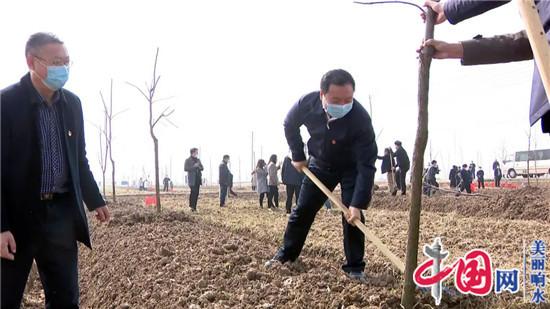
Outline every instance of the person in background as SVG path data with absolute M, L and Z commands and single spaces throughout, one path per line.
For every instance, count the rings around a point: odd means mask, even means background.
M 406 175 L 410 167 L 410 161 L 408 155 L 406 151 L 402 146 L 402 142 L 398 140 L 394 142 L 396 150 L 395 153 L 396 161 L 395 174 L 396 182 L 396 186 L 393 191 L 391 195 L 396 195 L 398 190 L 401 190 L 401 195 L 406 195 L 406 186 L 407 188 L 406 179 Z
M 468 165 L 467 164 L 463 164 L 462 166 L 462 170 L 460 172 L 461 182 L 462 186 L 461 184 L 460 190 L 461 192 L 465 190 L 467 193 L 471 193 L 471 186 L 472 180 L 471 173 L 468 169 Z
M 163 190 L 164 192 L 168 192 L 169 190 L 170 178 L 166 175 L 163 180 Z
M 286 187 L 286 192 L 287 196 L 286 201 L 286 213 L 290 215 L 291 211 L 293 202 L 293 196 L 297 204 L 299 198 L 301 187 L 302 182 L 305 174 L 300 173 L 294 167 L 291 162 L 292 161 L 290 157 L 286 156 L 283 162 L 281 173 L 282 182 Z
M 256 181 L 255 187 L 256 191 L 259 195 L 259 200 L 260 208 L 263 208 L 263 204 L 264 198 L 268 192 L 268 180 L 267 182 L 268 173 L 266 167 L 266 163 L 263 159 L 259 159 L 255 169 L 252 173 Z
M 382 160 L 381 171 L 382 175 L 383 174 L 387 173 L 388 191 L 392 192 L 394 188 L 394 182 L 395 178 L 394 177 L 395 173 L 394 168 L 396 166 L 394 157 L 394 153 L 390 147 L 384 149 L 384 155 L 382 156 L 377 156 L 377 159 Z
M 202 163 L 198 157 L 199 153 L 197 148 L 190 148 L 190 157 L 185 160 L 184 169 L 188 174 L 188 184 L 190 188 L 189 206 L 194 213 L 197 209 L 197 205 L 200 189 L 201 184 L 202 186 L 202 172 L 204 169 Z
M 498 161 L 494 169 L 494 173 L 495 187 L 500 187 L 500 183 L 502 178 L 502 171 L 500 167 L 500 163 L 499 165 Z
M 219 166 L 219 174 L 220 196 L 220 207 L 225 207 L 226 200 L 230 186 L 232 185 L 232 175 L 228 167 L 228 162 L 229 164 L 230 159 L 229 155 L 224 155 L 221 163 Z
M 268 195 L 268 208 L 272 209 L 279 208 L 279 197 L 278 186 L 279 182 L 278 175 L 278 171 L 281 167 L 277 165 L 277 157 L 274 153 L 270 158 L 267 166 L 268 176 L 268 186 L 269 190 Z
M 144 181 L 142 177 L 141 176 L 138 182 L 139 184 L 139 191 L 144 191 L 145 189 Z
M 476 176 L 476 165 L 472 160 L 469 166 L 469 169 L 471 176 L 472 181 L 475 180 Z
M 496 167 L 500 165 L 497 159 L 494 160 L 496 161 L 494 161 L 492 166 L 493 172 L 496 168 Z
M 437 181 L 436 176 L 440 171 L 436 160 L 432 160 L 430 167 L 428 169 L 426 176 L 428 186 L 427 193 L 428 196 L 431 196 L 433 192 L 437 190 L 438 187 L 439 189 L 439 184 Z
M 458 167 L 455 165 L 453 165 L 449 173 L 450 188 L 452 189 L 456 188 L 458 184 L 457 181 Z
M 484 180 L 484 172 L 481 166 L 480 166 L 476 174 L 478 182 L 478 189 L 482 188 L 485 189 Z

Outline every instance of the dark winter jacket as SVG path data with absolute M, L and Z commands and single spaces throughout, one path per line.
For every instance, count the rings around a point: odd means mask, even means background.
M 523 31 L 518 33 L 498 36 L 487 38 L 481 38 L 463 42 L 464 53 L 462 61 L 462 65 L 472 65 L 501 63 L 533 59 L 533 53 L 526 32 Z M 444 7 L 445 15 L 451 24 L 456 24 L 462 21 L 478 15 L 507 3 L 508 1 L 487 1 L 465 0 L 450 0 L 445 2 Z M 538 119 L 542 119 L 543 132 L 549 133 L 550 127 L 550 104 L 541 79 L 537 66 L 535 65 L 532 85 L 530 111 L 530 122 L 532 126 Z M 550 40 L 550 1 L 536 1 L 537 10 L 543 26 L 547 39 Z
M 396 166 L 398 167 L 404 172 L 408 171 L 410 168 L 410 162 L 409 157 L 407 153 L 403 147 L 399 147 L 396 151 L 395 153 L 396 161 Z
M 202 176 L 203 166 L 200 160 L 200 159 L 191 156 L 185 160 L 184 170 L 188 173 L 188 183 L 189 187 L 201 186 L 202 182 Z
M 282 183 L 286 185 L 297 185 L 295 186 L 301 185 L 304 177 L 304 174 L 299 172 L 292 164 L 292 160 L 287 156 L 284 160 L 282 167 L 281 172 Z

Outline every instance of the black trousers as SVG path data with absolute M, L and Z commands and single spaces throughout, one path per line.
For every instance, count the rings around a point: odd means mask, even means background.
M 229 187 L 229 186 L 220 184 L 220 206 L 223 207 L 225 206 L 225 203 L 227 198 Z
M 484 182 L 484 178 L 478 178 L 478 189 L 483 188 L 485 188 Z
M 470 184 L 472 183 L 462 183 L 461 188 L 461 192 L 465 190 L 467 193 L 471 193 L 471 188 Z
M 283 262 L 296 260 L 300 254 L 309 231 L 317 213 L 321 208 L 327 199 L 327 197 L 309 178 L 305 178 L 302 186 L 300 195 L 296 209 L 290 215 L 284 236 L 284 244 L 277 254 L 277 258 Z M 346 261 L 342 268 L 345 272 L 356 271 L 363 271 L 365 267 L 364 257 L 365 243 L 365 239 L 364 235 L 358 228 L 348 224 L 342 215 L 343 236 L 343 243 Z M 342 200 L 345 206 L 349 206 L 353 196 L 357 174 L 356 170 L 352 169 L 345 171 L 339 171 L 324 169 L 317 166 L 313 163 L 310 163 L 309 168 L 331 191 L 340 183 L 342 192 Z M 364 222 L 364 217 L 361 213 L 361 221 Z
M 45 296 L 46 308 L 78 308 L 79 302 L 78 261 L 78 253 L 75 222 L 78 210 L 75 202 L 70 196 L 55 201 L 41 202 L 32 213 L 32 225 L 28 226 L 28 237 L 22 238 L 15 235 L 17 250 L 14 261 L 2 259 L 0 264 L 1 282 L 1 308 L 19 308 L 21 303 L 26 284 L 33 261 L 36 261 Z
M 265 197 L 267 193 L 268 192 L 263 192 L 259 194 L 259 203 L 261 208 L 263 208 L 263 202 Z
M 496 178 L 495 176 L 495 187 L 500 187 L 500 182 L 502 177 L 497 176 Z
M 279 207 L 279 196 L 278 187 L 276 186 L 270 186 L 272 185 L 268 186 L 269 191 L 268 192 L 268 207 Z
M 396 172 L 395 176 L 396 180 L 396 188 L 397 190 L 401 190 L 402 194 L 405 194 L 406 192 L 407 185 L 406 184 L 406 175 L 408 171 L 409 170 L 403 170 L 401 169 L 397 171 Z
M 169 190 L 169 185 L 168 184 L 164 184 L 163 192 L 164 190 L 164 192 L 168 192 Z
M 301 185 L 286 185 L 286 192 L 287 196 L 286 201 L 286 211 L 287 213 L 291 213 L 292 206 L 294 196 L 295 198 L 296 203 L 297 203 L 299 199 L 301 187 Z
M 190 187 L 191 193 L 190 191 L 189 201 L 189 205 L 191 209 L 196 210 L 197 206 L 198 199 L 200 190 L 200 185 L 195 185 Z

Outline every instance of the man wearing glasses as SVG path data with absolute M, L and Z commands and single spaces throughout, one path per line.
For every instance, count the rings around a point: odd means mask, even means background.
M 1 308 L 19 308 L 30 269 L 34 259 L 37 264 L 44 291 L 47 308 L 78 308 L 79 296 L 77 254 L 77 240 L 91 247 L 86 215 L 82 205 L 84 201 L 89 211 L 95 211 L 97 219 L 102 222 L 109 221 L 109 211 L 100 193 L 89 167 L 85 150 L 84 127 L 81 103 L 77 95 L 62 88 L 68 79 L 70 60 L 63 42 L 53 35 L 46 33 L 35 33 L 28 39 L 25 52 L 29 72 L 17 83 L 0 91 L 1 121 L 1 234 L 0 240 Z

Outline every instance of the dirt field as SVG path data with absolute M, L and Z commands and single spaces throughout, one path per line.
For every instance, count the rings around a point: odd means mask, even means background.
M 367 272 L 371 277 L 370 284 L 364 285 L 349 281 L 340 269 L 343 258 L 341 221 L 339 212 L 320 210 L 298 265 L 265 269 L 263 265 L 275 252 L 280 244 L 287 219 L 283 210 L 275 211 L 260 209 L 253 192 L 229 200 L 228 208 L 220 209 L 213 193 L 200 196 L 198 213 L 190 213 L 186 196 L 163 196 L 164 211 L 159 215 L 143 205 L 143 197 L 125 197 L 111 207 L 115 218 L 107 225 L 100 226 L 90 219 L 94 251 L 80 246 L 81 303 L 83 308 L 398 308 L 400 302 L 402 278 L 372 244 L 367 243 Z M 471 197 L 447 195 L 425 198 L 421 223 L 421 244 L 431 243 L 434 236 L 442 236 L 444 247 L 451 253 L 448 261 L 453 261 L 471 249 L 482 248 L 490 252 L 495 268 L 521 267 L 522 240 L 543 239 L 550 244 L 550 189 L 525 188 L 515 191 L 487 190 L 489 197 Z M 397 256 L 404 260 L 408 219 L 408 198 L 393 197 L 384 192 L 376 192 L 372 205 L 366 213 L 367 224 Z M 530 308 L 522 300 L 520 294 L 505 293 L 498 297 L 493 293 L 486 297 L 444 296 L 441 308 Z M 35 277 L 25 299 L 25 308 L 44 307 L 39 280 Z M 418 293 L 419 308 L 435 308 L 431 295 Z M 425 260 L 421 253 L 419 260 Z

